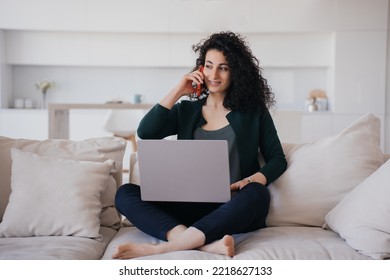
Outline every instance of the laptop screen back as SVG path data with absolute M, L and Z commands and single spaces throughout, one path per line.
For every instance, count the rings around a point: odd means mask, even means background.
M 228 150 L 227 141 L 223 140 L 140 140 L 138 143 L 138 151 L 141 191 L 141 199 L 147 201 L 167 201 L 190 202 L 225 202 L 230 200 L 230 183 Z

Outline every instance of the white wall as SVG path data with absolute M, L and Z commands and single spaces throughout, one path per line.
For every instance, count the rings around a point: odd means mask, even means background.
M 375 113 L 383 120 L 389 117 L 389 69 L 389 50 L 389 0 L 383 0 L 223 0 L 219 1 L 181 0 L 126 0 L 0 0 L 0 62 L 4 63 L 0 71 L 1 108 L 11 107 L 14 98 L 27 97 L 40 101 L 33 84 L 39 80 L 48 79 L 55 81 L 57 86 L 49 92 L 51 102 L 102 102 L 115 97 L 127 98 L 134 92 L 146 94 L 147 101 L 153 102 L 159 99 L 193 63 L 192 44 L 197 42 L 207 34 L 223 29 L 231 29 L 247 36 L 254 52 L 259 58 L 265 74 L 277 96 L 279 109 L 290 110 L 301 110 L 305 99 L 311 89 L 319 88 L 325 89 L 330 99 L 332 112 L 346 117 L 334 122 L 337 126 L 368 111 Z M 390 143 L 390 133 L 388 127 L 385 131 L 386 141 Z M 337 131 L 338 127 L 329 130 Z
M 0 0 L 0 26 L 5 29 L 63 31 L 108 32 L 163 33 L 208 33 L 221 29 L 233 29 L 239 32 L 253 33 L 262 32 L 312 32 L 333 30 L 337 0 L 238 0 L 222 0 L 218 1 L 200 0 L 67 0 Z M 375 18 L 371 19 L 376 23 L 379 19 Z M 372 6 L 365 7 L 370 11 Z M 360 2 L 353 5 L 360 6 Z M 383 2 L 383 0 L 373 0 Z
M 334 102 L 335 108 L 335 112 L 352 113 L 356 113 L 371 112 L 375 114 L 383 115 L 385 110 L 384 98 L 386 79 L 386 52 L 387 30 L 379 31 L 359 31 L 337 32 L 336 37 L 336 43 L 335 92 L 335 98 Z
M 64 67 L 58 66 L 23 66 L 13 66 L 13 76 L 19 78 L 13 82 L 13 98 L 32 98 L 35 106 L 38 107 L 41 100 L 41 93 L 35 87 L 35 82 L 47 79 L 55 82 L 55 87 L 48 91 L 47 98 L 49 103 L 103 103 L 109 101 L 116 100 L 131 101 L 133 94 L 140 93 L 145 95 L 145 102 L 152 103 L 159 101 L 171 88 L 173 83 L 180 79 L 182 74 L 189 68 L 173 67 L 156 68 L 138 67 L 114 67 L 68 66 Z
M 390 154 L 390 4 L 388 7 L 388 19 L 387 40 L 387 58 L 386 79 L 386 94 L 385 98 L 386 104 L 386 109 L 385 130 L 385 151 L 389 152 Z
M 191 51 L 191 46 L 207 36 L 203 34 L 140 34 L 130 33 L 118 34 L 75 32 L 16 31 L 6 31 L 6 62 L 13 66 L 13 89 L 10 94 L 11 108 L 13 100 L 20 97 L 33 99 L 37 103 L 37 97 L 34 93 L 34 84 L 43 79 L 55 81 L 57 85 L 50 93 L 50 102 L 103 102 L 117 95 L 128 95 L 136 92 L 144 94 L 149 102 L 158 101 L 177 81 L 182 75 L 190 70 L 195 60 L 195 54 Z M 255 55 L 259 58 L 265 74 L 277 94 L 279 109 L 300 110 L 304 109 L 304 101 L 312 89 L 320 88 L 331 92 L 327 82 L 332 61 L 333 34 L 327 33 L 262 34 L 247 34 L 248 40 Z
M 118 99 L 131 102 L 132 95 L 136 93 L 144 94 L 146 102 L 151 103 L 158 102 L 190 68 L 186 67 L 161 67 L 157 68 L 135 67 L 111 67 L 69 66 L 65 67 L 57 66 L 23 66 L 12 66 L 12 76 L 18 78 L 14 80 L 12 94 L 9 101 L 19 98 L 25 98 L 32 99 L 35 107 L 39 108 L 41 100 L 41 94 L 35 87 L 36 82 L 42 80 L 50 80 L 55 82 L 55 87 L 48 91 L 47 99 L 49 103 L 100 103 Z M 284 110 L 304 110 L 304 101 L 307 97 L 310 90 L 317 88 L 327 88 L 327 67 L 264 67 L 264 74 L 276 95 L 277 109 Z M 11 101 L 10 107 L 14 107 Z
M 12 92 L 12 75 L 11 70 L 12 72 L 12 67 L 6 63 L 6 55 L 5 48 L 1 46 L 5 46 L 5 31 L 1 30 L 0 31 L 0 108 L 8 107 L 9 99 L 13 97 L 8 93 Z

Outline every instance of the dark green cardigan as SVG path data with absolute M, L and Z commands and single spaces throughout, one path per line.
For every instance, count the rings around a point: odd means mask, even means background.
M 278 178 L 285 170 L 287 166 L 284 153 L 273 122 L 268 110 L 254 113 L 245 113 L 232 111 L 226 116 L 236 135 L 241 165 L 241 173 L 243 178 L 250 176 L 257 172 L 263 173 L 267 179 L 267 185 Z M 202 109 L 205 99 L 198 101 L 183 101 L 175 104 L 172 109 L 168 109 L 157 103 L 145 116 L 140 123 L 137 132 L 138 136 L 142 139 L 161 139 L 171 135 L 177 135 L 177 139 L 193 139 L 194 132 L 198 127 L 203 126 L 206 122 L 202 114 Z M 258 159 L 258 154 L 259 150 L 263 156 L 265 161 L 265 166 L 260 167 Z

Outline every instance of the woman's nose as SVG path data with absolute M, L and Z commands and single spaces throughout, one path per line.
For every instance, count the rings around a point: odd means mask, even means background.
M 209 78 L 212 79 L 216 79 L 214 78 L 218 77 L 219 73 L 218 75 L 218 69 L 211 69 L 210 72 Z

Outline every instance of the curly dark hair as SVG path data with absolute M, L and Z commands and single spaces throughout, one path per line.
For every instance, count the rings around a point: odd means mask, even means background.
M 243 36 L 229 31 L 213 34 L 192 47 L 195 53 L 200 53 L 196 61 L 196 65 L 193 70 L 197 69 L 204 64 L 207 51 L 214 49 L 222 52 L 226 58 L 228 63 L 231 75 L 231 83 L 224 101 L 224 107 L 228 109 L 244 112 L 251 112 L 266 108 L 270 108 L 275 105 L 274 94 L 268 84 L 266 79 L 262 75 L 262 69 L 260 68 L 258 59 L 253 55 Z

